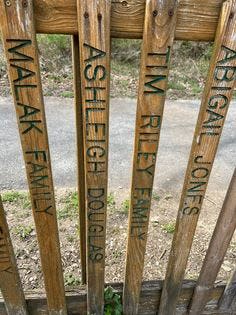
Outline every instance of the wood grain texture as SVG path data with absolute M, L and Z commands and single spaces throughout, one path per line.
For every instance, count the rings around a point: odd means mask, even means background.
M 230 310 L 232 314 L 236 313 L 236 269 L 235 269 L 232 274 L 226 287 L 219 301 L 218 306 L 219 310 L 223 311 L 224 310 Z
M 106 228 L 107 196 L 108 172 L 108 151 L 109 129 L 109 101 L 110 79 L 110 0 L 78 0 L 78 9 L 79 41 L 80 55 L 81 81 L 84 137 L 84 148 L 86 179 L 86 184 L 87 246 L 87 276 L 88 314 L 103 314 L 104 300 L 104 280 L 105 258 Z
M 228 190 L 223 206 L 210 242 L 203 265 L 201 269 L 199 278 L 196 286 L 191 304 L 189 314 L 192 315 L 196 315 L 201 314 L 209 298 L 210 291 L 213 289 L 216 278 L 222 264 L 229 245 L 234 233 L 236 226 L 236 168 Z
M 9 315 L 28 315 L 28 313 L 24 295 L 21 284 L 21 282 L 17 267 L 14 253 L 12 245 L 8 226 L 2 202 L 0 195 L 0 289 L 5 301 L 5 306 Z
M 174 314 L 179 292 L 187 263 L 198 219 L 202 205 L 221 134 L 227 112 L 235 86 L 236 62 L 236 46 L 235 35 L 236 30 L 235 15 L 234 11 L 235 1 L 226 1 L 222 7 L 222 11 L 216 36 L 215 44 L 207 80 L 200 110 L 185 178 L 176 225 L 175 233 L 173 239 L 162 296 L 159 315 L 169 315 Z
M 139 312 L 138 315 L 156 315 L 156 308 L 159 303 L 162 285 L 162 281 L 147 281 L 142 284 Z M 68 315 L 87 315 L 86 302 L 86 291 L 84 287 L 80 287 L 66 293 L 66 299 L 68 307 Z M 47 308 L 46 299 L 43 293 L 39 291 L 37 292 L 26 292 L 26 298 L 29 311 L 29 315 L 42 315 L 47 314 Z M 186 315 L 186 308 L 193 293 L 195 281 L 184 281 L 177 306 L 176 315 Z M 222 284 L 216 286 L 211 294 L 211 302 L 206 307 L 202 315 L 233 315 L 226 311 L 220 311 L 216 310 L 218 301 L 226 286 Z M 122 293 L 123 285 L 119 283 L 113 283 L 111 284 L 106 284 L 112 287 L 121 295 Z M 3 301 L 0 296 L 0 315 L 7 315 L 6 311 L 4 307 Z
M 155 168 L 159 143 L 160 133 L 168 80 L 171 49 L 173 42 L 176 23 L 177 9 L 177 1 L 173 0 L 165 0 L 159 2 L 155 0 L 147 0 L 146 5 L 145 24 L 143 38 L 137 108 L 135 137 L 132 182 L 131 199 L 129 213 L 128 242 L 126 260 L 125 282 L 123 300 L 123 310 L 125 315 L 133 315 L 138 313 L 138 305 L 141 286 L 147 237 Z
M 82 284 L 86 284 L 86 205 L 85 190 L 86 192 L 85 183 L 85 176 L 84 153 L 84 145 L 83 141 L 84 136 L 83 127 L 82 99 L 81 82 L 80 63 L 79 48 L 79 40 L 77 35 L 73 35 L 72 40 L 72 54 L 73 64 L 74 86 L 75 101 L 76 124 L 77 152 L 77 160 L 78 168 L 77 166 L 78 174 L 77 176 L 78 180 L 78 189 L 79 211 L 79 223 L 80 231 L 79 229 L 80 241 L 80 256 L 81 262 Z
M 199 40 L 210 41 L 214 40 L 215 33 L 220 12 L 221 5 L 224 0 L 180 0 L 177 22 L 176 35 L 176 39 L 187 40 Z M 76 0 L 35 0 L 36 26 L 37 33 L 51 33 L 76 34 L 78 30 L 76 7 Z M 142 38 L 145 7 L 146 0 L 112 0 L 111 31 L 111 37 L 130 38 Z
M 0 20 L 2 31 L 2 35 L 7 61 L 8 69 L 14 100 L 21 142 L 23 151 L 28 182 L 37 234 L 44 277 L 45 287 L 48 299 L 48 309 L 50 315 L 62 315 L 66 314 L 63 278 L 59 242 L 52 175 L 45 114 L 41 83 L 34 22 L 32 1 L 23 1 L 19 0 L 7 2 L 0 0 Z

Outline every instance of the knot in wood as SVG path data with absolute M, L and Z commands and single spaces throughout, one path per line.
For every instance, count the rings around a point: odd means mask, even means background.
M 5 5 L 9 7 L 10 5 L 11 7 L 11 1 L 10 0 L 6 0 L 5 3 Z

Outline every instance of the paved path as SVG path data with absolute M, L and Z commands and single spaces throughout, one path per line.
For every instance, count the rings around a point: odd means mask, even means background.
M 155 186 L 168 191 L 179 191 L 182 185 L 193 133 L 199 107 L 199 101 L 168 101 L 166 105 L 156 175 Z M 75 125 L 73 107 L 73 101 L 69 99 L 46 98 L 46 109 L 53 170 L 55 187 L 76 187 L 76 164 L 75 141 Z M 110 143 L 109 182 L 110 188 L 114 190 L 121 187 L 125 189 L 129 188 L 131 172 L 133 143 L 136 101 L 128 99 L 112 99 L 111 104 Z M 1 123 L 0 128 L 0 160 L 1 170 L 0 189 L 26 189 L 25 171 L 16 126 L 16 120 L 11 98 L 0 98 Z M 228 183 L 236 163 L 236 130 L 235 126 L 236 108 L 236 102 L 231 105 L 214 169 L 214 174 L 211 181 L 210 188 L 214 191 L 221 191 Z

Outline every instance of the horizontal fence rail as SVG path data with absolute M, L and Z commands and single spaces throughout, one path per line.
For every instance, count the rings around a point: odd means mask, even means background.
M 162 281 L 147 281 L 143 283 L 140 298 L 139 311 L 138 315 L 157 315 L 156 310 L 157 305 L 159 305 L 162 285 Z M 86 291 L 84 287 L 79 287 L 73 292 L 67 292 L 66 297 L 68 312 L 69 315 L 87 315 Z M 36 293 L 32 292 L 26 292 L 26 299 L 29 312 L 30 315 L 41 315 L 47 314 L 47 304 L 45 295 L 40 292 Z M 195 285 L 195 281 L 184 281 L 182 289 L 180 293 L 177 309 L 177 315 L 186 315 L 187 307 L 193 293 Z M 216 286 L 211 293 L 210 297 L 211 301 L 206 307 L 205 311 L 200 315 L 233 315 L 226 311 L 218 312 L 216 309 L 220 298 L 225 289 L 225 285 L 216 285 Z M 116 292 L 121 296 L 122 294 L 123 284 L 117 283 L 112 283 L 107 285 L 113 287 Z M 3 301 L 0 297 L 0 315 L 8 315 L 5 310 Z
M 223 0 L 180 0 L 177 21 L 175 38 L 182 40 L 197 40 L 210 41 L 214 40 L 216 29 L 221 7 Z M 76 0 L 34 0 L 35 7 L 36 29 L 38 33 L 52 33 L 69 34 L 73 35 L 78 33 Z M 112 0 L 111 17 L 111 36 L 123 38 L 142 38 L 143 31 L 145 6 L 146 0 Z

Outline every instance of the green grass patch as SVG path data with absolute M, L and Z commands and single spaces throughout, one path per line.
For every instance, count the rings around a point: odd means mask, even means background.
M 79 203 L 78 198 L 78 193 L 76 192 L 69 192 L 62 201 L 62 206 L 58 209 L 57 214 L 57 216 L 59 220 L 68 218 L 73 219 L 77 218 L 78 212 Z
M 21 240 L 25 240 L 29 238 L 34 229 L 33 226 L 29 225 L 29 226 L 24 225 L 20 225 L 13 228 L 13 233 L 20 237 Z
M 80 281 L 78 277 L 72 273 L 65 273 L 64 276 L 64 280 L 65 286 L 76 286 L 80 284 Z
M 14 191 L 10 191 L 2 194 L 2 201 L 5 202 L 16 204 L 22 206 L 23 209 L 29 209 L 31 205 L 30 201 L 29 194 L 25 192 Z
M 166 232 L 170 234 L 173 234 L 175 230 L 175 223 L 169 223 L 162 225 L 162 229 Z
M 126 213 L 124 214 L 128 214 L 130 205 L 130 200 L 128 199 L 126 199 L 122 202 L 121 207 L 121 212 Z

